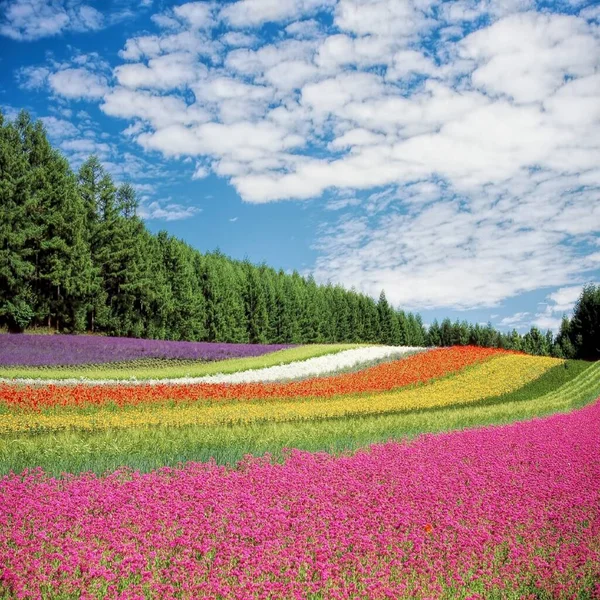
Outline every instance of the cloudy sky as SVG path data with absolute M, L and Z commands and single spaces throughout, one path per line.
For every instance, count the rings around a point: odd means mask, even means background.
M 583 283 L 600 280 L 600 4 L 593 1 L 538 2 L 526 0 L 251 0 L 175 3 L 159 0 L 0 0 L 0 108 L 10 117 L 22 107 L 44 121 L 51 139 L 77 167 L 91 152 L 98 155 L 117 181 L 132 181 L 140 193 L 142 214 L 151 230 L 165 229 L 204 251 L 218 248 L 230 255 L 339 282 L 377 296 L 383 287 L 393 304 L 421 312 L 426 322 L 446 316 L 493 324 L 501 328 L 556 327 L 563 312 L 569 312 Z

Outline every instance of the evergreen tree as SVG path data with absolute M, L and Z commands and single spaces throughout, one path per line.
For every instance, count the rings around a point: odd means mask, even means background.
M 427 333 L 423 324 L 421 316 L 409 312 L 408 317 L 410 336 L 408 340 L 409 345 L 422 347 L 426 345 Z
M 453 346 L 453 329 L 452 324 L 449 318 L 445 318 L 441 323 L 440 332 L 441 346 Z
M 571 324 L 569 318 L 565 315 L 563 315 L 559 332 L 555 340 L 553 351 L 553 355 L 562 358 L 571 359 L 576 357 L 576 350 L 571 340 Z
M 427 336 L 427 345 L 430 346 L 437 347 L 442 346 L 441 330 L 439 325 L 437 319 L 434 319 L 429 328 Z
M 323 320 L 325 308 L 320 290 L 312 276 L 309 276 L 304 286 L 304 298 L 301 304 L 302 313 L 301 316 L 301 338 L 303 343 L 317 343 L 323 341 Z
M 377 307 L 379 326 L 379 342 L 383 344 L 393 345 L 398 337 L 398 324 L 393 310 L 387 301 L 386 296 L 384 291 L 381 291 Z
M 160 232 L 158 236 L 160 244 L 164 268 L 165 272 L 170 274 L 168 281 L 170 292 L 170 300 L 166 326 L 168 339 L 196 341 L 204 339 L 206 317 L 204 297 L 200 288 L 200 282 L 195 276 L 193 257 L 193 250 L 179 240 L 170 236 L 165 232 Z
M 244 285 L 244 304 L 247 323 L 248 336 L 250 343 L 266 343 L 269 331 L 269 323 L 265 287 L 261 276 L 261 272 L 253 266 L 248 261 L 244 261 L 243 268 L 245 276 Z
M 398 345 L 411 345 L 411 324 L 406 314 L 402 309 L 396 312 L 398 331 Z
M 523 348 L 523 341 L 522 336 L 518 334 L 518 333 L 514 328 L 511 334 L 511 345 L 512 349 L 517 350 L 522 350 Z
M 590 359 L 595 359 L 600 357 L 600 285 L 586 285 L 576 303 L 569 329 L 569 338 L 571 343 L 575 349 L 576 354 L 579 358 Z
M 110 189 L 113 187 L 97 157 L 92 155 L 80 168 L 78 176 L 78 189 L 84 205 L 85 215 L 85 225 L 87 233 L 87 242 L 90 248 L 91 260 L 92 265 L 89 279 L 90 287 L 90 301 L 86 311 L 87 328 L 93 332 L 106 327 L 110 319 L 110 315 L 107 304 L 107 296 L 103 279 L 102 266 L 99 255 L 102 251 L 102 241 L 106 236 L 101 233 L 102 225 L 100 224 L 102 195 L 107 202 Z
M 541 356 L 549 354 L 549 349 L 547 346 L 547 337 L 541 333 L 537 327 L 532 326 L 529 332 L 524 335 L 523 342 L 523 349 L 526 353 Z
M 30 216 L 31 196 L 29 188 L 30 182 L 27 155 L 16 127 L 10 123 L 6 123 L 0 112 L 0 318 L 12 331 L 22 331 L 32 320 L 34 316 L 35 297 L 32 282 L 35 275 L 35 265 L 33 261 L 30 241 L 34 234 Z

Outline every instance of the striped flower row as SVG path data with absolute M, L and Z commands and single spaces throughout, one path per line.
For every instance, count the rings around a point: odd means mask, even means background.
M 102 385 L 96 386 L 83 385 L 65 386 L 50 385 L 30 387 L 6 384 L 0 384 L 0 404 L 10 407 L 38 410 L 53 407 L 74 407 L 112 405 L 122 406 L 133 405 L 149 405 L 166 401 L 192 403 L 200 400 L 211 401 L 250 399 L 323 398 L 386 391 L 439 378 L 495 356 L 509 355 L 501 350 L 472 347 L 452 347 L 411 355 L 404 359 L 380 364 L 360 371 L 333 376 L 281 383 L 250 383 L 228 384 L 204 383 L 183 385 L 179 384 Z
M 0 433 L 77 429 L 90 431 L 160 425 L 177 427 L 194 425 L 209 426 L 263 422 L 287 422 L 379 414 L 436 408 L 460 404 L 468 404 L 509 393 L 536 379 L 561 362 L 557 359 L 510 354 L 506 353 L 450 377 L 443 378 L 427 385 L 408 387 L 368 396 L 339 396 L 290 400 L 276 399 L 268 401 L 256 400 L 210 403 L 198 402 L 175 405 L 160 403 L 149 404 L 147 398 L 142 405 L 115 410 L 98 402 L 97 408 L 71 409 L 37 412 L 17 410 L 4 414 L 0 424 Z M 70 391 L 75 388 L 54 388 L 59 392 Z M 133 392 L 139 388 L 123 388 Z

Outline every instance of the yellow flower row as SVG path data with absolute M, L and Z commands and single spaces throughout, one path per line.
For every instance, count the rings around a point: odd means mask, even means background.
M 548 370 L 563 361 L 554 358 L 506 354 L 464 370 L 453 376 L 425 385 L 365 396 L 339 396 L 327 399 L 311 399 L 273 402 L 245 401 L 223 404 L 199 404 L 168 406 L 161 405 L 119 410 L 101 409 L 92 413 L 68 411 L 45 414 L 39 413 L 15 413 L 0 416 L 0 433 L 72 428 L 94 430 L 160 425 L 176 426 L 195 425 L 211 426 L 221 424 L 248 423 L 262 421 L 290 421 L 340 417 L 354 415 L 379 414 L 470 403 L 486 398 L 511 392 L 539 377 Z

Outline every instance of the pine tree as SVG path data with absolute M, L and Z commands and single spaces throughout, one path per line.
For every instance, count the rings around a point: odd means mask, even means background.
M 440 338 L 442 346 L 453 346 L 453 331 L 452 324 L 449 318 L 445 318 L 442 322 L 440 328 Z
M 437 347 L 442 346 L 442 340 L 440 327 L 437 320 L 435 318 L 429 327 L 427 337 L 427 345 L 430 346 Z
M 407 314 L 408 331 L 407 344 L 411 346 L 425 346 L 426 342 L 426 332 L 421 319 L 420 315 L 416 315 L 412 313 Z
M 532 326 L 529 332 L 526 333 L 523 339 L 523 349 L 526 353 L 536 355 L 543 355 L 547 353 L 545 350 L 545 338 L 536 326 Z
M 35 264 L 31 261 L 32 253 L 30 241 L 33 236 L 29 207 L 31 206 L 28 175 L 29 169 L 26 153 L 22 146 L 22 141 L 16 127 L 10 123 L 5 124 L 0 112 L 0 321 L 14 331 L 21 331 L 30 323 L 34 316 L 35 297 L 32 282 L 35 275 Z
M 577 357 L 587 359 L 594 359 L 600 357 L 600 286 L 588 285 L 584 288 L 575 306 L 569 329 L 569 338 L 575 350 Z
M 84 205 L 85 217 L 85 225 L 87 233 L 86 241 L 90 248 L 92 266 L 89 279 L 90 287 L 90 302 L 86 312 L 87 328 L 93 332 L 106 326 L 110 317 L 107 305 L 107 297 L 102 272 L 102 266 L 98 255 L 101 251 L 103 237 L 101 233 L 100 214 L 101 201 L 100 197 L 103 193 L 106 198 L 107 192 L 106 187 L 109 183 L 105 177 L 106 173 L 96 156 L 91 156 L 81 167 L 78 174 L 78 189 Z
M 396 312 L 397 317 L 398 331 L 398 345 L 411 345 L 412 332 L 411 331 L 411 324 L 408 317 L 404 311 L 402 310 Z
M 576 350 L 571 340 L 571 323 L 569 319 L 566 315 L 563 315 L 559 332 L 555 340 L 553 351 L 553 355 L 562 358 L 571 359 L 576 357 Z
M 318 343 L 323 341 L 322 328 L 322 322 L 324 310 L 319 289 L 313 277 L 309 276 L 304 286 L 304 300 L 302 301 L 301 328 L 301 338 L 303 343 Z
M 259 270 L 247 261 L 243 262 L 243 269 L 245 277 L 244 286 L 244 302 L 247 325 L 248 336 L 250 343 L 266 343 L 269 331 L 269 324 L 265 286 L 261 278 Z
M 379 326 L 379 331 L 380 335 L 379 339 L 380 343 L 384 344 L 393 345 L 398 338 L 398 324 L 393 310 L 388 303 L 384 290 L 380 294 L 377 307 Z

